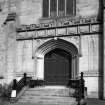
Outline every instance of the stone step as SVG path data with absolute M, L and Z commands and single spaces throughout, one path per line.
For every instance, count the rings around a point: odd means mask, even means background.
M 74 91 L 74 89 L 72 89 L 65 87 L 60 87 L 54 86 L 56 87 L 51 86 L 47 87 L 49 86 L 45 87 L 42 87 L 30 88 L 27 90 L 25 92 L 18 101 L 17 104 L 20 103 L 29 103 L 37 105 L 51 105 L 53 102 L 53 105 L 76 105 L 76 99 L 72 97 L 70 97 L 70 93 L 71 95 Z
M 36 103 L 36 104 L 42 103 L 42 104 L 50 104 L 53 103 L 54 105 L 58 103 L 60 104 L 60 103 L 66 103 L 67 104 L 68 103 L 68 105 L 70 105 L 71 103 L 75 103 L 76 102 L 75 99 L 71 97 L 34 97 L 34 98 L 27 98 L 27 99 L 24 99 L 23 98 L 17 102 L 22 102 L 23 104 L 24 102 Z M 61 104 L 62 105 L 62 104 Z
M 31 100 L 35 100 L 39 99 L 43 100 L 41 99 L 45 100 L 43 99 L 48 100 L 56 100 L 54 99 L 59 100 L 63 100 L 61 99 L 68 101 L 72 101 L 76 99 L 72 97 L 65 97 L 53 96 L 44 96 L 46 97 L 40 96 L 33 96 L 35 97 L 31 96 L 26 96 L 28 97 L 21 97 L 20 101 L 21 100 L 28 100 L 26 99 Z
M 16 104 L 15 105 L 21 105 L 22 104 L 22 105 L 26 105 L 27 104 L 27 105 L 31 105 L 32 104 L 32 105 L 77 105 L 77 102 L 55 102 L 55 103 L 54 102 L 43 102 L 43 101 L 41 101 L 37 103 L 35 102 L 34 103 L 30 103 L 30 102 L 19 102 Z M 26 104 L 25 104 L 26 103 Z M 28 103 L 28 104 L 27 103 Z
M 28 95 L 35 96 L 33 95 L 40 96 L 40 95 L 43 96 L 43 95 L 46 96 L 50 96 L 48 95 L 53 96 L 70 96 L 76 91 L 74 89 L 66 88 L 58 88 L 60 89 L 56 88 L 58 89 L 54 88 L 48 88 L 44 87 L 46 88 L 38 88 L 30 89 L 25 92 L 24 96 L 30 96 Z M 50 93 L 50 94 L 49 95 L 49 93 Z
M 45 103 L 41 102 L 37 103 L 23 102 L 19 102 L 11 105 L 77 105 L 77 102 L 70 103 L 66 102 L 62 103 L 58 102 L 60 103 L 52 103 L 54 102 L 50 103 Z

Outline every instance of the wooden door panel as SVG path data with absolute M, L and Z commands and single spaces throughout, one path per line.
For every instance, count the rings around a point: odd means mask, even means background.
M 71 72 L 70 67 L 70 60 L 66 58 L 59 55 L 54 54 L 54 55 L 48 58 L 45 58 L 45 73 L 44 77 L 45 75 L 45 80 L 47 85 L 67 85 L 68 83 L 68 81 L 70 77 L 70 70 Z

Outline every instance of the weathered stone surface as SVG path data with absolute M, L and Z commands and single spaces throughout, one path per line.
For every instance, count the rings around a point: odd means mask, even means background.
M 99 0 L 85 0 L 87 1 L 82 0 L 78 0 L 77 3 L 76 7 L 77 5 L 77 15 L 80 16 L 86 17 L 97 16 L 98 15 L 99 7 Z
M 35 76 L 37 72 L 35 53 L 37 52 L 38 47 L 39 47 L 49 40 L 53 39 L 52 38 L 48 39 L 44 39 L 24 40 L 25 37 L 31 38 L 30 37 L 36 37 L 37 35 L 41 36 L 45 36 L 49 35 L 50 36 L 58 34 L 60 35 L 61 34 L 66 35 L 65 33 L 69 34 L 72 33 L 76 34 L 77 33 L 77 29 L 73 27 L 74 28 L 68 28 L 68 32 L 66 32 L 66 29 L 58 29 L 58 32 L 55 32 L 55 30 L 43 31 L 43 30 L 35 32 L 30 32 L 16 33 L 16 27 L 23 24 L 28 25 L 32 24 L 45 23 L 52 21 L 54 19 L 43 19 L 42 14 L 43 8 L 42 4 L 43 0 L 0 0 L 1 7 L 2 9 L 0 13 L 0 76 L 4 76 L 8 81 L 16 77 L 13 76 L 23 76 L 21 75 L 25 72 L 32 76 Z M 99 79 L 100 73 L 102 70 L 101 66 L 100 68 L 102 62 L 100 50 L 102 53 L 101 46 L 99 40 L 101 36 L 101 34 L 97 34 L 91 35 L 92 34 L 88 35 L 81 36 L 81 40 L 79 36 L 74 36 L 64 37 L 60 38 L 62 39 L 69 42 L 73 44 L 77 47 L 79 54 L 78 54 L 80 57 L 78 66 L 79 72 L 83 71 L 84 72 L 89 72 L 85 79 L 86 81 L 86 85 L 88 89 L 89 95 L 96 97 L 98 97 L 99 83 Z M 101 14 L 99 6 L 100 4 L 100 0 L 76 0 L 76 16 L 71 18 L 76 18 L 83 17 L 81 18 L 92 17 L 96 17 L 96 18 Z M 81 26 L 79 30 L 79 34 L 90 31 L 90 32 L 94 32 L 99 31 L 100 25 L 92 25 L 91 29 L 88 29 L 91 27 L 87 26 Z M 12 12 L 16 13 L 16 21 L 11 21 L 4 25 L 4 23 L 9 13 L 13 13 Z M 23 40 L 18 40 L 17 42 L 16 37 L 18 36 L 23 38 Z M 93 75 L 92 74 L 93 70 L 99 74 Z M 94 81 L 93 84 L 90 84 L 90 81 Z M 92 77 L 92 76 L 96 76 L 97 77 Z M 94 95 L 91 93 L 95 93 Z M 55 40 L 57 40 L 56 37 Z
M 46 105 L 44 104 L 49 105 L 55 105 L 59 104 L 66 105 L 76 105 L 77 103 L 75 100 L 75 98 L 69 96 L 72 95 L 74 91 L 73 89 L 69 89 L 65 87 L 55 86 L 56 87 L 51 86 L 49 87 L 45 87 L 39 88 L 41 87 L 30 89 L 29 89 L 21 96 L 17 103 L 17 104 L 26 103 L 35 104 L 39 105 L 37 104 Z

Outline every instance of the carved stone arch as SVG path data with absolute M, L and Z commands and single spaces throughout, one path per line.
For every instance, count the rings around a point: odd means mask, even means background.
M 57 48 L 67 51 L 72 57 L 72 72 L 71 70 L 72 74 L 72 78 L 76 78 L 76 75 L 77 77 L 79 70 L 78 71 L 79 66 L 78 68 L 79 64 L 77 63 L 79 63 L 78 56 L 78 50 L 75 45 L 67 41 L 61 39 L 57 39 L 57 40 L 52 39 L 46 42 L 40 46 L 39 46 L 35 52 L 35 57 L 36 67 L 36 71 L 35 75 L 36 73 L 36 78 L 43 79 L 44 79 L 44 58 L 45 54 L 46 54 L 52 50 L 56 49 Z

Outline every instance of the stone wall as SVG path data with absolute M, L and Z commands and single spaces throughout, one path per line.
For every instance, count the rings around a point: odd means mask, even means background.
M 18 0 L 17 7 L 17 11 L 19 19 L 19 23 L 22 24 L 26 24 L 30 25 L 28 24 L 33 24 L 41 22 L 45 22 L 45 18 L 43 21 L 42 12 L 43 9 L 42 6 L 43 8 L 42 4 L 43 0 Z M 85 0 L 76 0 L 76 17 L 92 17 L 96 16 L 97 17 L 99 13 L 99 0 L 89 0 L 83 1 Z M 47 19 L 46 21 L 48 21 Z
M 10 82 L 14 77 L 14 73 L 16 69 L 16 33 L 15 29 L 16 25 L 14 21 L 10 21 L 6 23 L 6 29 L 7 35 L 6 33 L 7 37 L 7 43 L 6 41 L 7 45 L 6 53 L 7 51 L 7 56 L 6 60 L 7 64 L 6 67 L 7 65 L 7 73 L 6 71 L 7 77 L 5 78 L 8 78 L 8 83 L 10 79 Z
M 6 63 L 7 65 L 6 58 L 7 54 L 6 52 L 7 46 L 6 48 L 7 42 L 7 40 L 6 37 L 7 39 L 5 27 L 4 23 L 6 18 L 7 18 L 8 12 L 7 2 L 6 4 L 4 1 L 5 0 L 1 0 L 0 2 L 1 6 L 0 4 L 1 9 L 0 16 L 0 76 L 3 77 L 4 77 L 6 70 Z
M 14 74 L 16 75 L 14 76 L 19 76 L 26 72 L 31 75 L 33 76 L 36 73 L 35 68 L 36 70 L 35 59 L 34 60 L 33 57 L 37 48 L 45 42 L 51 39 L 39 39 L 32 41 L 33 40 L 28 40 L 16 41 L 16 34 L 18 34 L 15 29 L 17 25 L 18 26 L 24 24 L 26 25 L 42 23 L 45 23 L 51 20 L 49 19 L 43 19 L 42 14 L 42 1 L 44 0 L 1 0 L 0 3 L 2 4 L 1 9 L 2 9 L 0 13 L 0 74 L 1 74 L 6 77 L 7 77 L 8 80 L 10 80 L 10 78 L 14 78 L 13 75 Z M 92 95 L 95 97 L 98 97 L 98 92 L 99 88 L 98 83 L 99 85 L 99 72 L 101 69 L 99 65 L 99 60 L 101 61 L 100 57 L 101 55 L 99 52 L 99 47 L 101 47 L 99 44 L 99 35 L 97 34 L 87 36 L 85 35 L 81 37 L 81 49 L 79 49 L 79 45 L 80 43 L 78 37 L 69 37 L 61 38 L 69 42 L 72 42 L 78 49 L 79 50 L 81 50 L 81 56 L 79 60 L 79 72 L 83 71 L 85 74 L 86 86 L 88 87 L 88 91 L 90 96 Z M 101 12 L 100 11 L 100 0 L 76 0 L 76 16 L 73 18 L 95 17 L 99 17 Z M 10 12 L 16 12 L 17 15 L 16 20 L 17 21 L 8 22 L 8 23 L 4 25 L 3 23 L 4 23 L 7 17 L 8 13 L 12 13 Z M 23 34 L 27 36 L 30 34 L 34 34 L 34 32 L 25 32 L 19 34 Z M 90 85 L 90 81 L 94 81 L 94 83 Z M 94 96 L 92 93 L 94 92 L 95 93 Z
M 76 6 L 77 4 L 76 9 L 77 16 L 78 16 L 82 17 L 80 16 L 85 17 L 98 16 L 99 12 L 99 0 L 76 0 L 76 4 L 77 2 Z
M 79 68 L 82 73 L 83 70 L 83 72 L 87 71 L 85 72 L 89 71 L 88 72 L 94 71 L 98 72 L 98 67 L 99 69 L 98 65 L 98 61 L 99 57 L 98 58 L 99 52 L 98 53 L 99 47 L 99 43 L 98 42 L 99 38 L 98 40 L 99 36 L 97 34 L 96 35 L 84 36 L 81 37 L 81 52 L 82 56 L 80 58 L 80 68 Z M 85 65 L 82 65 L 83 64 Z
M 103 41 L 104 45 L 103 43 L 104 52 L 103 50 L 104 54 L 103 53 L 104 56 L 104 60 L 103 58 L 104 64 L 104 73 L 103 71 L 104 75 L 104 99 L 105 97 L 105 0 L 102 1 L 104 1 L 103 6 L 104 8 L 102 12 L 103 14 Z

